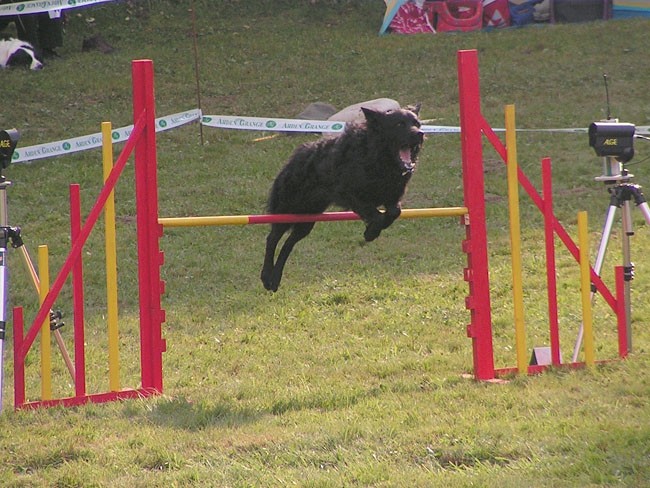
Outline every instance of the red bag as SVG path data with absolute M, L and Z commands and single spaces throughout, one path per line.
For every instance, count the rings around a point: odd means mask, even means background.
M 436 30 L 440 32 L 455 31 L 467 31 L 478 30 L 482 28 L 483 11 L 482 0 L 447 0 L 443 1 L 426 2 L 429 9 L 435 14 L 436 20 Z
M 507 27 L 511 25 L 509 2 L 508 0 L 483 0 L 483 27 L 500 28 Z
M 436 33 L 430 21 L 427 10 L 420 8 L 414 3 L 408 2 L 401 6 L 396 13 L 391 22 L 389 27 L 392 32 L 404 34 L 429 33 Z

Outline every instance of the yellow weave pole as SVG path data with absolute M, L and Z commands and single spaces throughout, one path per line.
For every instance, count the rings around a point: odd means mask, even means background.
M 216 216 L 194 217 L 181 217 L 159 218 L 159 223 L 165 227 L 181 227 L 204 226 L 216 226 L 239 225 L 246 225 L 249 223 L 249 219 L 247 215 L 243 215 L 241 216 Z
M 105 217 L 105 249 L 106 271 L 107 308 L 108 345 L 109 365 L 109 386 L 111 391 L 120 391 L 119 366 L 118 306 L 117 277 L 116 225 L 116 217 L 114 192 L 111 192 L 106 202 L 104 211 Z M 103 172 L 104 182 L 108 177 L 113 167 L 113 155 L 111 133 L 113 125 L 109 122 L 101 123 L 102 135 Z
M 41 400 L 52 400 L 52 387 L 51 378 L 52 374 L 51 357 L 51 335 L 49 317 L 41 324 L 41 345 L 40 349 L 41 357 Z M 38 247 L 38 265 L 40 272 L 40 287 L 39 291 L 40 305 L 44 302 L 49 290 L 50 285 L 49 268 L 48 248 L 45 244 Z
M 521 244 L 518 171 L 515 119 L 515 105 L 506 105 L 505 110 L 505 117 L 507 160 L 507 179 L 509 210 L 510 229 L 513 301 L 517 363 L 518 372 L 525 375 L 528 370 L 526 335 L 524 320 L 522 273 Z
M 431 208 L 409 209 L 402 209 L 399 219 L 412 219 L 434 217 L 442 217 L 463 216 L 468 213 L 467 207 L 441 207 L 439 208 Z
M 55 329 L 53 332 L 55 339 L 58 345 L 69 373 L 73 382 L 76 381 L 75 368 L 67 350 L 61 334 L 59 330 Z M 23 260 L 29 273 L 36 290 L 36 293 L 40 296 L 40 281 L 27 250 L 24 245 L 19 248 L 23 257 Z
M 581 298 L 583 318 L 584 344 L 584 348 L 585 364 L 589 367 L 595 366 L 595 358 L 591 293 L 590 265 L 589 256 L 589 246 L 588 223 L 587 212 L 582 211 L 578 213 L 578 232 L 581 287 Z

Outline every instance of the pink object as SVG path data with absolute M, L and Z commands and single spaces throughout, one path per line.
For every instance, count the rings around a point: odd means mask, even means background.
M 408 2 L 401 6 L 393 18 L 389 26 L 391 31 L 395 33 L 405 34 L 428 33 L 436 33 L 432 25 L 427 9 L 418 7 L 415 3 Z

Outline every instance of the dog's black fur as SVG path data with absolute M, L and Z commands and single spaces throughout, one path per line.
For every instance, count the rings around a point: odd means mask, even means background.
M 379 112 L 366 108 L 362 108 L 366 119 L 365 123 L 349 126 L 339 137 L 322 139 L 299 146 L 275 179 L 270 192 L 267 211 L 272 214 L 321 214 L 332 204 L 352 210 L 360 216 L 366 225 L 364 235 L 365 241 L 372 241 L 401 214 L 400 203 L 417 161 L 424 137 L 418 117 L 419 105 L 415 108 Z M 277 291 L 287 259 L 296 243 L 307 236 L 314 226 L 314 222 L 290 224 L 273 224 L 267 237 L 265 258 L 261 274 L 261 279 L 265 288 L 271 291 Z M 275 261 L 276 248 L 283 235 L 291 231 Z M 383 207 L 384 211 L 380 212 L 377 207 Z

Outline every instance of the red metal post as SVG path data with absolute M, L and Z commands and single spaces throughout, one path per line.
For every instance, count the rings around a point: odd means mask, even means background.
M 616 291 L 616 301 L 617 305 L 616 309 L 617 321 L 619 358 L 626 358 L 629 352 L 628 347 L 627 318 L 626 317 L 627 313 L 625 301 L 625 272 L 623 266 L 617 266 L 615 269 Z
M 162 336 L 161 326 L 164 321 L 164 312 L 161 308 L 161 295 L 164 290 L 164 285 L 160 278 L 160 268 L 163 263 L 163 255 L 159 247 L 159 240 L 162 235 L 162 227 L 158 222 L 157 175 L 156 165 L 155 104 L 153 74 L 153 62 L 149 60 L 137 60 L 132 62 L 134 121 L 144 114 L 146 126 L 135 148 L 136 201 L 137 205 L 138 251 L 140 310 L 142 387 L 162 392 L 162 354 L 165 350 L 165 342 Z
M 13 310 L 13 332 L 14 336 L 13 341 L 14 365 L 14 406 L 17 408 L 25 403 L 25 355 L 22 350 L 24 333 L 23 307 L 15 307 Z
M 543 189 L 543 208 L 546 254 L 547 293 L 549 320 L 549 326 L 551 349 L 551 361 L 553 365 L 557 365 L 561 364 L 559 335 L 559 321 L 558 316 L 557 291 L 555 243 L 553 219 L 554 215 L 553 210 L 552 179 L 551 162 L 550 158 L 543 158 L 542 163 Z
M 469 285 L 469 295 L 466 300 L 466 307 L 470 310 L 471 320 L 467 332 L 473 343 L 474 373 L 475 379 L 486 380 L 495 378 L 492 332 L 487 246 L 487 235 L 484 184 L 482 137 L 480 103 L 480 91 L 477 50 L 472 50 L 458 51 L 458 75 L 459 89 L 464 201 L 468 211 L 469 225 L 466 226 L 466 239 L 463 243 L 463 249 L 467 254 L 468 265 L 465 271 L 465 279 Z
M 74 325 L 75 377 L 75 388 L 76 396 L 81 397 L 86 395 L 85 362 L 84 303 L 83 272 L 83 260 L 81 254 L 74 264 L 72 270 L 73 305 L 74 313 Z M 71 242 L 75 242 L 80 233 L 81 222 L 80 187 L 77 183 L 69 185 L 70 199 Z

